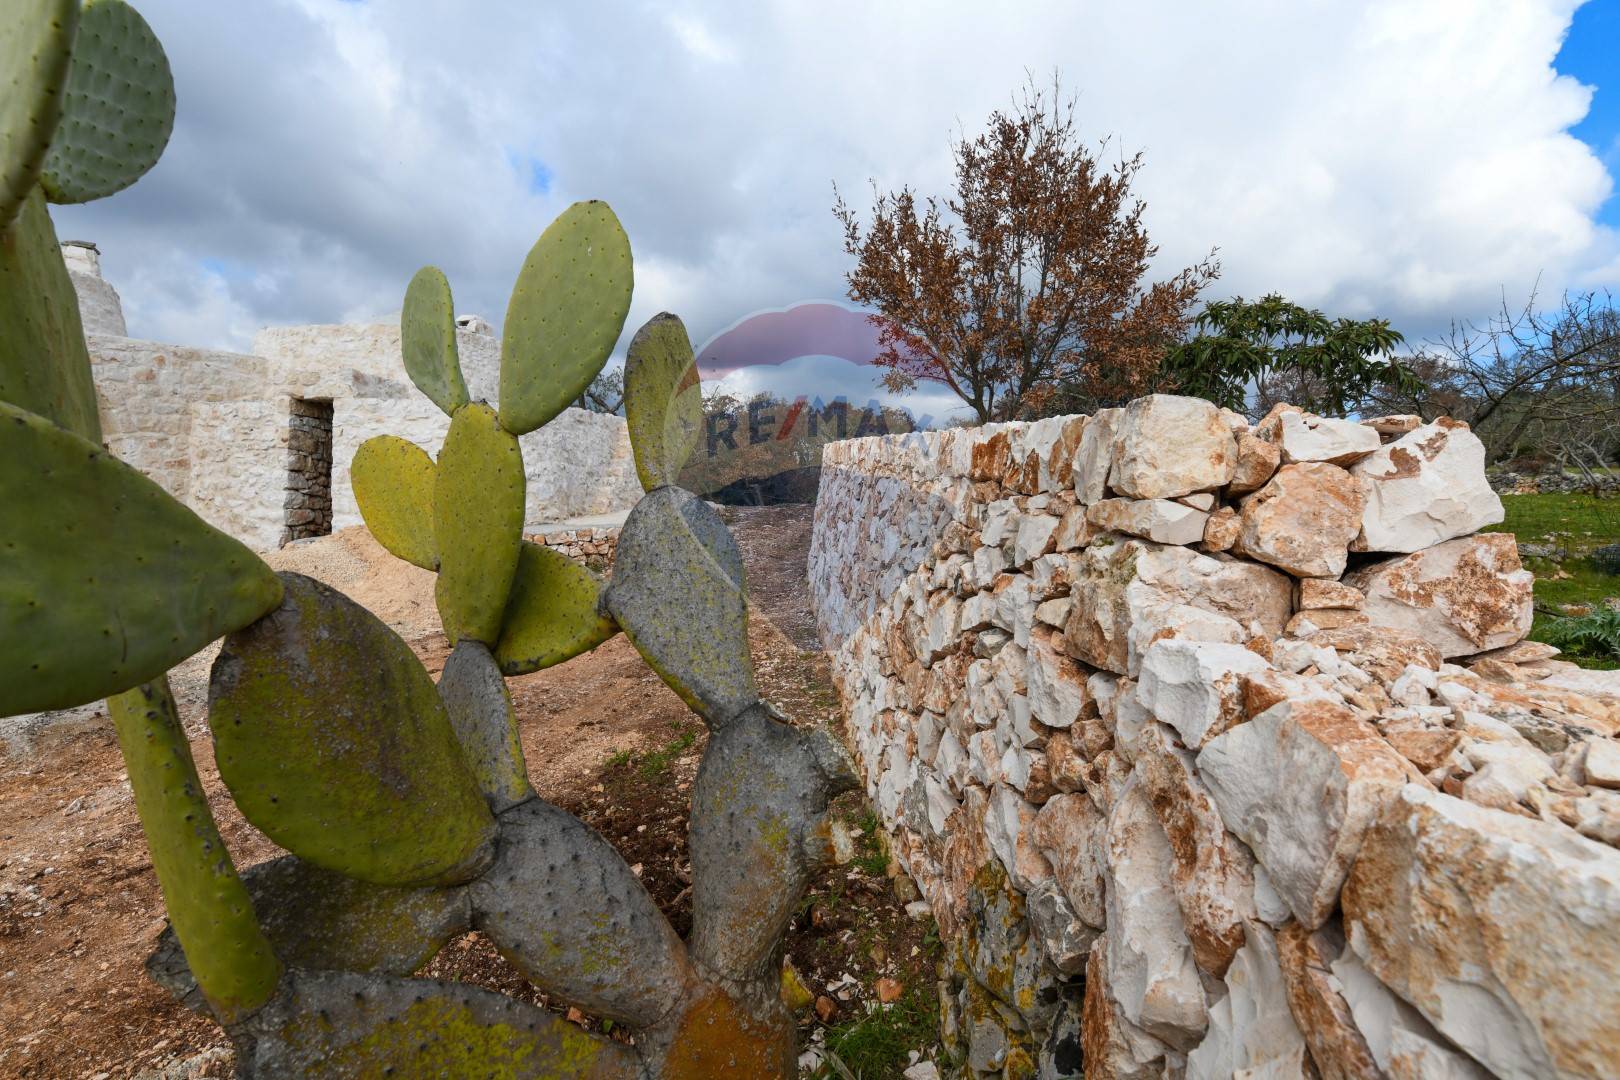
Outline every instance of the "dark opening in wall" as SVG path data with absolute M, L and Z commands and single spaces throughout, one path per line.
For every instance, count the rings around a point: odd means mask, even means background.
M 292 398 L 290 402 L 287 474 L 282 544 L 305 538 L 328 535 L 332 529 L 332 501 L 333 405 L 330 400 Z

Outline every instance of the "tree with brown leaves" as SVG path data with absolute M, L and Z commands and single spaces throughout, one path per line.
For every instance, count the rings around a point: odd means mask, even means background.
M 1124 158 L 1111 167 L 1099 162 L 1109 143 L 1090 149 L 1079 140 L 1072 99 L 1064 103 L 1055 84 L 1050 96 L 1030 85 L 1010 111 L 994 111 L 983 134 L 954 144 L 955 194 L 947 200 L 918 198 L 909 186 L 889 194 L 876 190 L 870 224 L 864 228 L 853 209 L 838 195 L 833 210 L 845 229 L 845 249 L 857 262 L 847 276 L 849 298 L 876 309 L 885 386 L 900 392 L 924 381 L 943 383 L 972 408 L 980 422 L 1043 415 L 1131 397 L 1147 388 L 1167 349 L 1185 334 L 1197 295 L 1220 274 L 1215 252 L 1166 280 L 1143 286 L 1149 263 L 1157 252 L 1142 223 L 1145 204 L 1130 193 L 1143 156 Z

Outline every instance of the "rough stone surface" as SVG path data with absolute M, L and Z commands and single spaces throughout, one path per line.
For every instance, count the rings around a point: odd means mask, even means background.
M 1360 534 L 1355 543 L 1356 550 L 1409 553 L 1500 523 L 1505 518 L 1502 503 L 1485 478 L 1485 447 L 1466 425 L 1444 418 L 1411 431 L 1357 463 L 1350 471 L 1363 483 L 1367 496 Z
M 1280 428 L 1276 440 L 1284 464 L 1303 462 L 1323 462 L 1346 467 L 1379 450 L 1381 443 L 1377 432 L 1355 421 L 1325 418 L 1302 412 L 1291 412 L 1280 415 Z
M 1275 566 L 1299 577 L 1338 577 L 1346 567 L 1349 545 L 1360 529 L 1364 496 L 1358 484 L 1342 469 L 1324 462 L 1284 465 L 1262 489 L 1244 499 L 1240 515 L 1241 527 L 1232 551 Z
M 1087 511 L 1087 521 L 1100 530 L 1116 531 L 1166 544 L 1191 544 L 1203 539 L 1208 513 L 1178 502 L 1160 499 L 1137 500 L 1127 499 L 1106 499 L 1091 505 Z
M 1352 573 L 1346 580 L 1366 595 L 1365 610 L 1374 625 L 1406 631 L 1427 640 L 1446 658 L 1500 648 L 1516 643 L 1530 631 L 1533 613 L 1533 575 L 1522 568 L 1513 536 L 1498 533 L 1459 538 L 1413 554 L 1380 562 Z
M 1214 405 L 1201 399 L 1168 395 L 1153 395 L 1132 401 L 1121 416 L 1116 431 L 1110 486 L 1121 494 L 1138 499 L 1170 498 L 1219 488 L 1231 481 L 1238 453 L 1233 435 Z

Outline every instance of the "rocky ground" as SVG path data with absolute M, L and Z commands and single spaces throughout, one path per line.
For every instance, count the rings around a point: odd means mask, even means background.
M 102 711 L 90 709 L 11 730 L 0 748 L 0 1078 L 221 1077 L 232 1075 L 232 1051 L 211 1021 L 184 1010 L 144 976 L 141 965 L 164 923 L 162 904 L 116 744 Z M 688 792 L 705 743 L 705 730 L 620 636 L 586 656 L 511 683 L 531 775 L 539 793 L 578 814 L 620 849 L 679 931 L 690 927 L 690 872 L 685 847 Z M 871 810 L 857 794 L 840 802 L 854 858 L 817 879 L 789 934 L 788 955 L 805 992 L 801 1006 L 808 1071 L 821 1075 L 895 1076 L 934 1040 L 938 939 L 903 877 L 897 886 Z M 727 510 L 744 554 L 754 606 L 750 637 L 762 690 L 800 723 L 838 723 L 838 709 L 804 595 L 809 506 Z M 307 573 L 346 591 L 401 632 L 436 676 L 448 654 L 432 605 L 432 576 L 386 556 L 361 530 L 285 548 L 273 560 L 278 568 Z M 237 813 L 220 784 L 204 722 L 208 654 L 178 668 L 173 678 L 204 787 L 239 867 L 266 861 L 280 851 Z M 496 988 L 535 1001 L 544 998 L 479 935 L 472 933 L 448 945 L 423 974 Z

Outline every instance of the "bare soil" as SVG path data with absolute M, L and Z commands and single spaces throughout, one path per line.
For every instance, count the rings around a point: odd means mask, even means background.
M 0 1078 L 229 1077 L 234 1066 L 230 1047 L 211 1020 L 184 1010 L 144 976 L 142 965 L 164 924 L 162 901 L 133 805 L 122 760 L 104 713 L 86 710 L 73 721 L 36 727 L 25 741 L 0 750 Z M 510 682 L 532 781 L 542 796 L 578 814 L 621 850 L 679 931 L 688 931 L 691 917 L 686 828 L 690 786 L 705 743 L 704 729 L 620 636 L 572 662 Z M 935 954 L 924 925 L 907 917 L 871 836 L 856 864 L 829 869 L 815 884 L 790 932 L 787 952 L 833 1025 L 862 1016 L 879 977 L 896 978 L 911 994 L 931 995 Z M 799 723 L 837 724 L 838 710 L 806 601 L 805 564 L 810 519 L 808 506 L 727 510 L 744 555 L 753 605 L 749 641 L 763 692 Z M 271 559 L 278 568 L 307 573 L 342 589 L 396 627 L 436 676 L 449 653 L 433 608 L 431 575 L 390 558 L 360 529 L 290 546 Z M 240 816 L 220 783 L 204 721 L 209 651 L 177 668 L 172 677 L 209 801 L 239 868 L 274 858 L 281 851 Z M 473 983 L 545 1004 L 545 998 L 475 933 L 451 942 L 422 974 Z M 838 809 L 855 827 L 872 819 L 859 796 L 845 796 Z M 820 1021 L 808 1010 L 803 1014 L 806 1038 Z

